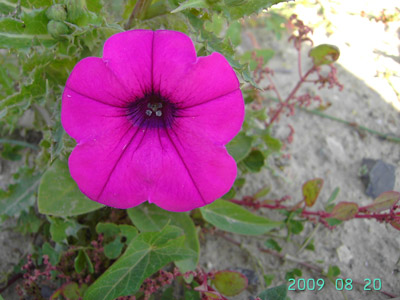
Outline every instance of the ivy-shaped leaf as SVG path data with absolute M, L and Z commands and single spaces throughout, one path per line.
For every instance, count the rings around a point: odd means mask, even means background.
M 199 253 L 200 249 L 198 237 L 196 229 L 192 220 L 187 213 L 181 213 L 166 211 L 152 204 L 143 204 L 134 208 L 128 209 L 128 214 L 131 220 L 134 224 L 141 232 L 154 231 L 159 231 L 167 224 L 176 226 L 182 229 L 186 237 L 184 245 L 189 249 L 193 250 L 196 256 L 182 261 L 176 261 L 175 263 L 179 268 L 182 273 L 192 270 L 195 270 L 197 266 L 199 258 Z
M 100 299 L 107 300 L 112 300 L 118 297 L 131 295 L 136 293 L 144 280 L 170 262 L 194 257 L 196 255 L 193 250 L 187 249 L 184 245 L 184 237 L 181 230 L 176 227 L 167 225 L 159 232 L 143 232 L 134 239 L 131 242 L 123 255 L 94 282 L 88 289 L 84 296 L 84 300 L 96 300 Z

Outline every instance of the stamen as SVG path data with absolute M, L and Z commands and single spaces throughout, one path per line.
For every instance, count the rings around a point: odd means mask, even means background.
M 136 125 L 145 128 L 150 128 L 171 127 L 178 110 L 178 107 L 167 99 L 158 94 L 154 93 L 150 93 L 143 96 L 142 98 L 136 99 L 127 105 L 126 110 L 127 117 Z

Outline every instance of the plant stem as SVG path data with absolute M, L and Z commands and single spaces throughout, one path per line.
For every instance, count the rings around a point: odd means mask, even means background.
M 362 206 L 358 208 L 358 213 L 352 218 L 375 219 L 378 221 L 384 221 L 388 219 L 398 217 L 400 216 L 400 212 L 392 213 L 368 213 L 367 206 Z M 273 210 L 276 209 L 282 209 L 290 212 L 294 210 L 294 207 L 283 205 L 278 203 L 272 204 L 262 204 L 259 202 L 255 202 L 245 201 L 234 199 L 230 199 L 229 201 L 236 204 L 256 208 L 265 208 Z M 309 211 L 304 208 L 301 212 L 301 216 L 316 216 L 320 218 L 320 219 L 324 219 L 332 217 L 332 214 L 324 211 Z
M 278 117 L 282 111 L 284 107 L 286 107 L 291 99 L 293 98 L 298 90 L 305 81 L 310 74 L 316 70 L 314 65 L 313 67 L 308 70 L 306 74 L 302 77 L 300 79 L 296 85 L 288 96 L 283 103 L 281 103 L 278 109 L 275 113 L 271 119 L 266 125 L 267 128 L 269 128 L 272 124 Z
M 143 18 L 146 12 L 152 1 L 153 0 L 137 0 L 137 1 L 132 12 L 126 25 L 125 24 L 125 29 L 127 30 L 131 28 L 133 23 L 134 23 L 134 20 L 139 20 Z
M 2 288 L 0 288 L 0 293 L 2 293 L 3 292 L 15 282 L 19 280 L 19 279 L 23 277 L 23 273 L 18 273 L 14 275 L 7 281 L 7 282 L 5 286 Z
M 358 124 L 354 122 L 350 122 L 336 117 L 325 114 L 318 110 L 311 110 L 296 106 L 302 110 L 315 115 L 321 116 L 321 117 L 336 121 L 350 126 L 358 130 L 360 130 L 365 131 L 378 136 L 384 139 L 395 142 L 400 143 L 400 137 L 393 136 L 390 134 L 385 134 L 374 130 L 364 126 Z
M 24 147 L 30 148 L 35 150 L 39 150 L 39 147 L 33 144 L 28 143 L 24 141 L 15 140 L 9 139 L 0 138 L 0 144 L 5 143 L 17 145 Z

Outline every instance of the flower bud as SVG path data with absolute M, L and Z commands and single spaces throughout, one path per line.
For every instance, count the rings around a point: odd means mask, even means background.
M 74 23 L 85 13 L 86 5 L 86 1 L 84 0 L 66 0 L 66 4 L 68 13 L 68 21 Z
M 50 20 L 61 21 L 65 21 L 67 17 L 67 12 L 64 5 L 60 4 L 55 4 L 47 9 L 46 14 L 46 15 Z
M 69 29 L 67 25 L 62 22 L 53 20 L 51 20 L 47 25 L 47 29 L 49 33 L 53 38 L 58 39 L 62 38 L 62 35 L 68 34 L 69 33 Z

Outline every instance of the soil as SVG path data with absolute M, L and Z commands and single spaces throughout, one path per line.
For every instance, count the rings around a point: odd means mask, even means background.
M 345 86 L 341 92 L 337 88 L 320 90 L 315 86 L 307 84 L 299 94 L 306 91 L 320 96 L 324 101 L 333 104 L 323 112 L 335 117 L 362 125 L 382 133 L 400 136 L 400 101 L 398 93 L 394 88 L 399 88 L 400 20 L 385 24 L 362 16 L 362 10 L 367 15 L 379 16 L 381 10 L 386 9 L 386 15 L 396 12 L 393 1 L 368 1 L 368 6 L 362 1 L 339 1 L 298 1 L 292 11 L 302 20 L 314 28 L 313 40 L 315 45 L 326 43 L 338 46 L 341 53 L 337 65 L 339 81 Z M 291 159 L 271 161 L 277 171 L 274 175 L 267 171 L 249 176 L 241 195 L 252 195 L 264 186 L 271 186 L 271 194 L 267 197 L 274 199 L 289 195 L 294 202 L 302 199 L 301 187 L 305 181 L 319 177 L 324 179 L 324 185 L 314 209 L 319 210 L 323 208 L 333 190 L 338 186 L 340 190 L 335 202 L 349 201 L 364 205 L 371 203 L 373 199 L 365 195 L 365 187 L 359 178 L 362 158 L 380 159 L 395 166 L 396 180 L 394 190 L 400 191 L 400 144 L 388 141 L 368 133 L 357 131 L 353 127 L 296 109 L 295 115 L 290 117 L 283 116 L 274 128 L 274 136 L 285 139 L 290 133 L 289 124 L 295 128 L 294 139 L 285 151 L 291 155 Z M 289 292 L 288 296 L 296 300 L 328 299 L 373 300 L 392 298 L 377 291 L 364 291 L 365 279 L 381 279 L 382 290 L 399 297 L 400 293 L 400 231 L 372 220 L 357 219 L 346 222 L 331 231 L 327 228 L 309 223 L 301 235 L 288 244 L 277 239 L 283 248 L 282 252 L 287 253 L 296 260 L 313 264 L 322 267 L 326 272 L 329 266 L 339 266 L 342 276 L 362 283 L 362 285 L 353 284 L 353 290 L 341 292 L 325 278 L 325 287 L 318 291 L 303 291 Z M 285 282 L 285 272 L 297 267 L 303 271 L 300 278 L 317 280 L 322 275 L 288 261 L 282 262 L 274 256 L 260 253 L 257 249 L 268 238 L 258 239 L 243 237 L 236 240 L 242 243 L 242 249 L 217 238 L 207 236 L 203 249 L 202 263 L 210 268 L 227 268 L 238 267 L 259 270 L 260 262 L 266 275 L 274 274 L 275 278 L 271 286 L 276 286 Z M 278 40 L 263 28 L 251 28 L 250 32 L 261 48 L 274 49 L 275 55 L 267 65 L 275 71 L 273 80 L 284 99 L 298 82 L 297 53 L 285 36 Z M 305 240 L 313 232 L 315 251 L 298 251 Z M 247 32 L 243 36 L 242 51 L 254 49 L 254 43 Z M 308 49 L 304 48 L 302 60 L 303 73 L 312 65 L 307 55 Z M 276 214 L 264 210 L 265 215 L 276 219 Z M 234 299 L 247 299 L 250 295 L 241 294 Z M 287 3 L 282 6 L 287 14 Z M 266 91 L 265 96 L 276 96 Z M 326 11 L 321 13 L 321 4 Z M 266 80 L 261 86 L 269 85 Z
M 398 93 L 395 89 L 400 87 L 400 29 L 399 12 L 396 21 L 383 24 L 367 17 L 371 15 L 378 17 L 384 8 L 387 15 L 396 12 L 394 1 L 322 0 L 299 2 L 290 9 L 314 28 L 313 40 L 315 45 L 329 43 L 339 47 L 341 55 L 337 63 L 338 77 L 344 88 L 340 93 L 337 88 L 318 90 L 317 86 L 307 85 L 303 90 L 320 95 L 323 100 L 332 104 L 324 113 L 365 126 L 383 133 L 400 136 L 400 102 Z M 324 227 L 308 223 L 301 235 L 294 237 L 290 243 L 277 239 L 283 248 L 282 252 L 290 254 L 293 260 L 282 261 L 274 256 L 258 252 L 257 246 L 262 246 L 268 236 L 253 238 L 242 236 L 233 236 L 243 247 L 238 247 L 227 242 L 220 237 L 208 234 L 202 240 L 202 252 L 200 264 L 208 270 L 215 269 L 245 268 L 254 271 L 259 282 L 247 291 L 231 299 L 248 299 L 262 289 L 262 273 L 276 275 L 271 286 L 276 286 L 285 282 L 284 278 L 286 271 L 299 267 L 302 271 L 302 278 L 322 278 L 320 274 L 295 264 L 293 259 L 319 266 L 325 270 L 334 265 L 340 268 L 342 276 L 364 283 L 364 279 L 381 279 L 382 290 L 400 298 L 400 231 L 372 220 L 355 219 L 344 223 L 332 231 Z M 339 186 L 340 191 L 336 201 L 352 201 L 364 206 L 374 200 L 365 195 L 365 188 L 359 177 L 362 158 L 382 159 L 396 167 L 396 181 L 394 190 L 400 191 L 400 144 L 383 139 L 368 133 L 357 131 L 353 127 L 296 109 L 295 115 L 290 117 L 283 116 L 274 128 L 273 134 L 280 138 L 286 138 L 290 132 L 288 123 L 295 129 L 293 142 L 286 145 L 285 153 L 290 154 L 290 159 L 274 159 L 269 162 L 275 171 L 274 175 L 267 171 L 250 175 L 240 195 L 251 195 L 264 186 L 271 186 L 270 198 L 278 198 L 288 195 L 295 201 L 302 200 L 301 187 L 305 181 L 319 177 L 324 179 L 324 185 L 317 203 L 312 209 L 322 209 L 333 190 Z M 297 54 L 293 46 L 287 42 L 287 35 L 278 40 L 264 28 L 248 28 L 262 48 L 274 49 L 275 55 L 268 66 L 276 71 L 273 80 L 284 98 L 298 81 Z M 341 292 L 325 278 L 325 286 L 319 291 L 307 291 L 289 292 L 288 296 L 293 300 L 332 299 L 358 300 L 365 299 L 378 300 L 391 298 L 379 291 L 363 291 L 364 285 L 353 284 L 353 290 Z M 6 230 L 0 233 L 0 274 L 9 270 L 15 265 L 26 246 L 24 238 Z M 298 251 L 304 241 L 313 232 L 315 251 Z M 245 31 L 240 51 L 253 49 L 254 44 Z M 2 296 L 7 300 L 18 299 L 11 287 Z M 302 58 L 304 71 L 311 65 L 306 49 Z M 9 170 L 3 161 L 0 173 L 3 181 Z M 281 217 L 270 211 L 260 211 L 264 215 L 274 219 Z M 273 8 L 278 11 L 283 6 L 287 12 L 288 3 Z M 272 94 L 264 92 L 266 98 Z

